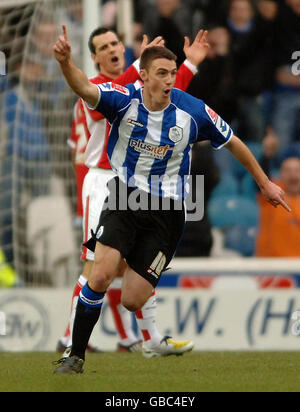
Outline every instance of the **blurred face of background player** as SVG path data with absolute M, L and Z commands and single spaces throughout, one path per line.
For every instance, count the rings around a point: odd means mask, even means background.
M 210 48 L 209 48 L 207 57 L 210 59 L 213 59 L 218 56 L 227 56 L 229 52 L 230 44 L 230 35 L 226 28 L 222 27 L 217 27 L 209 31 L 207 38 L 209 45 L 210 43 Z
M 177 65 L 175 61 L 164 58 L 157 58 L 151 62 L 147 68 L 141 70 L 141 77 L 144 83 L 144 102 L 148 110 L 153 111 L 159 111 L 165 109 L 170 103 L 170 94 L 175 85 L 177 70 Z
M 124 70 L 125 66 L 125 59 L 124 55 L 125 51 L 125 48 L 123 44 L 118 38 L 116 34 L 110 31 L 104 34 L 98 35 L 93 38 L 93 42 L 95 53 L 92 53 L 92 58 L 96 64 L 100 66 L 100 72 L 110 78 L 115 78 L 122 74 Z
M 299 15 L 300 15 L 300 0 L 286 0 L 287 5 L 290 6 L 290 7 L 294 12 L 295 13 Z
M 156 0 L 157 9 L 158 9 L 160 15 L 164 17 L 169 18 L 176 12 L 180 4 L 180 0 Z
M 234 22 L 237 27 L 241 27 L 242 28 L 249 23 L 249 22 L 254 16 L 254 11 L 250 1 L 246 0 L 234 0 L 230 2 L 229 15 L 230 19 Z
M 290 158 L 286 160 L 282 163 L 282 164 L 280 172 L 281 178 L 282 183 L 284 184 L 285 190 L 289 195 L 300 195 L 300 158 Z
M 35 31 L 34 42 L 38 50 L 43 57 L 47 59 L 53 59 L 53 44 L 55 43 L 57 36 L 57 32 L 56 25 L 50 21 L 45 21 L 47 22 L 42 22 L 37 26 Z

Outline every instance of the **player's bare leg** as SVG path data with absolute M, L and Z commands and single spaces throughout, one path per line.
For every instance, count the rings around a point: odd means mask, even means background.
M 142 315 L 148 312 L 144 310 L 145 304 L 151 305 L 151 301 L 155 300 L 155 296 L 153 296 L 153 286 L 145 279 L 130 268 L 128 268 L 125 272 L 123 280 L 122 291 L 122 303 L 128 310 L 136 312 L 141 317 L 148 315 Z M 156 341 L 149 336 L 149 343 L 145 342 L 143 348 L 143 355 L 147 358 L 174 355 L 181 355 L 192 350 L 194 346 L 193 341 L 176 341 L 168 336 L 163 337 L 159 340 Z M 150 322 L 143 322 L 148 325 L 147 333 L 143 332 L 144 340 L 147 341 L 147 334 L 154 333 L 153 337 L 157 332 L 157 328 L 151 328 L 150 323 L 153 319 L 155 322 L 156 308 L 156 300 L 155 302 L 155 310 L 154 317 L 150 318 Z M 139 325 L 142 331 L 146 329 L 143 328 L 143 323 L 140 318 Z

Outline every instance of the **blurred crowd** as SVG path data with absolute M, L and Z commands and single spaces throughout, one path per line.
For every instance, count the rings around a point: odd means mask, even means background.
M 160 34 L 165 38 L 166 44 L 178 57 L 179 65 L 184 60 L 183 39 L 186 35 L 192 38 L 200 28 L 209 30 L 208 40 L 211 46 L 208 57 L 201 65 L 188 90 L 190 94 L 203 100 L 231 125 L 234 131 L 254 152 L 269 177 L 275 179 L 286 190 L 286 196 L 292 207 L 292 214 L 275 209 L 262 199 L 254 182 L 233 160 L 225 150 L 215 154 L 208 145 L 195 145 L 194 150 L 192 174 L 205 174 L 205 198 L 206 212 L 203 221 L 188 223 L 177 256 L 221 256 L 226 248 L 243 256 L 280 257 L 300 257 L 300 0 L 134 0 L 133 57 L 138 55 L 142 34 L 146 33 L 151 38 Z M 113 27 L 117 3 L 108 0 L 104 6 L 104 19 L 107 18 L 107 25 Z M 217 236 L 221 234 L 221 249 L 215 249 L 214 244 L 220 243 Z
M 202 221 L 188 223 L 177 255 L 182 257 L 191 256 L 216 256 L 231 255 L 274 257 L 300 257 L 300 0 L 133 0 L 132 45 L 127 45 L 126 57 L 128 66 L 139 55 L 143 32 L 151 38 L 161 34 L 165 39 L 167 45 L 178 57 L 178 65 L 184 61 L 183 46 L 184 36 L 194 37 L 200 27 L 209 30 L 208 40 L 211 45 L 207 59 L 202 63 L 188 90 L 190 94 L 203 100 L 231 125 L 235 133 L 251 148 L 269 177 L 276 180 L 286 190 L 287 202 L 292 206 L 292 213 L 273 208 L 262 199 L 254 182 L 236 163 L 226 150 L 215 152 L 206 144 L 194 145 L 191 175 L 205 174 L 205 214 Z M 52 47 L 62 22 L 67 23 L 75 56 L 79 61 L 82 54 L 81 40 L 82 36 L 82 8 L 79 0 L 74 6 L 68 6 L 59 23 L 43 16 L 30 32 L 32 47 L 30 61 L 23 60 L 19 49 L 25 44 L 12 43 L 13 47 L 9 52 L 11 56 L 19 56 L 21 60 L 10 58 L 8 72 L 17 74 L 11 76 L 8 91 L 4 96 L 4 114 L 10 143 L 2 153 L 7 159 L 1 162 L 2 171 L 7 177 L 11 172 L 12 164 L 10 160 L 13 137 L 18 135 L 20 160 L 18 176 L 30 176 L 31 187 L 27 189 L 37 196 L 50 192 L 48 186 L 34 186 L 34 180 L 37 175 L 47 184 L 53 169 L 61 175 L 59 157 L 53 147 L 67 138 L 65 102 L 60 93 L 65 87 L 64 82 L 57 77 L 58 67 L 52 55 Z M 117 0 L 103 0 L 102 5 L 102 26 L 117 30 Z M 3 227 L 8 227 L 13 217 L 8 211 L 12 201 L 9 180 L 0 179 L 0 190 L 8 195 L 3 197 L 7 216 L 2 212 Z M 55 110 L 56 124 L 55 135 L 49 125 L 49 109 Z M 11 241 L 12 234 L 2 232 L 2 244 Z M 34 125 L 35 133 L 28 134 L 27 122 Z M 20 26 L 26 36 L 30 27 Z M 16 105 L 19 100 L 22 109 L 16 113 Z M 22 117 L 23 121 L 16 122 L 17 115 Z M 8 262 L 13 260 L 8 253 Z M 45 101 L 48 105 L 43 112 Z M 7 41 L 2 36 L 1 43 Z M 22 88 L 17 87 L 21 82 Z

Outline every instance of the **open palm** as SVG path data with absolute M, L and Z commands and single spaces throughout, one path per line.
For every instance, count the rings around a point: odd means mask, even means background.
M 207 37 L 208 31 L 202 30 L 200 30 L 197 35 L 193 43 L 191 45 L 189 37 L 185 37 L 184 50 L 187 59 L 196 66 L 200 65 L 202 62 L 206 57 L 210 46 L 207 40 Z

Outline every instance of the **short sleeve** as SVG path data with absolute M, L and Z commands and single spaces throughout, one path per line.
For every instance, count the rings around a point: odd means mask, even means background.
M 97 84 L 99 92 L 99 98 L 98 102 L 96 106 L 91 109 L 93 109 L 103 114 L 110 123 L 114 121 L 119 111 L 126 107 L 130 102 L 130 90 L 127 88 L 117 84 L 109 83 Z
M 209 140 L 213 148 L 218 150 L 225 146 L 233 136 L 233 132 L 230 126 L 215 112 L 207 105 L 204 102 L 200 101 L 201 103 L 199 107 L 199 116 L 197 116 L 198 124 L 198 141 Z

